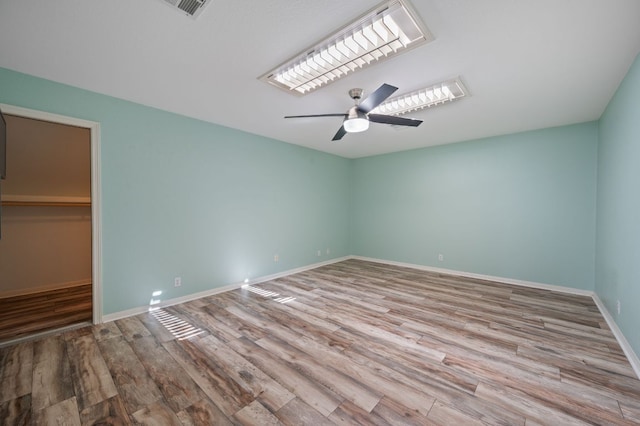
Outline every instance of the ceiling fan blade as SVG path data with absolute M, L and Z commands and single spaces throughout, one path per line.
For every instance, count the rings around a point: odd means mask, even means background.
M 386 84 L 384 84 L 372 93 L 363 101 L 359 104 L 358 109 L 366 113 L 367 113 L 375 108 L 384 101 L 399 88 Z
M 329 114 L 322 114 L 306 115 L 286 116 L 283 118 L 304 118 L 323 117 L 345 117 L 348 115 L 344 113 L 331 113 Z
M 333 141 L 339 140 L 347 133 L 343 126 L 340 127 L 340 128 L 334 136 L 332 140 Z
M 379 123 L 396 125 L 418 127 L 422 122 L 422 120 L 412 119 L 394 116 L 378 114 L 368 114 L 369 121 Z

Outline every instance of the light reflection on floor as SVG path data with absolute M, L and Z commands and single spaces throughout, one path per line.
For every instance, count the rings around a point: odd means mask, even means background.
M 149 311 L 161 324 L 179 340 L 189 339 L 205 332 L 201 329 L 167 312 L 161 308 L 153 306 L 161 303 L 159 296 L 163 293 L 160 291 L 155 291 L 152 295 Z M 294 301 L 297 298 L 289 296 L 282 296 L 278 293 L 246 284 L 241 288 L 251 292 L 273 300 L 279 303 L 284 304 Z
M 196 336 L 204 332 L 202 329 L 196 327 L 185 321 L 178 318 L 162 309 L 157 309 L 150 312 L 159 322 L 179 340 L 185 340 Z
M 285 304 L 295 300 L 295 297 L 287 296 L 289 297 L 276 297 L 281 295 L 275 292 L 256 287 L 249 285 L 243 285 L 241 288 L 260 295 L 266 298 L 274 298 L 273 300 L 279 303 Z

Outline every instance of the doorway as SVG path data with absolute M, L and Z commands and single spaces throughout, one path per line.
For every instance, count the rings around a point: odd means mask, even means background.
M 3 180 L 3 239 L 0 243 L 0 305 L 4 301 L 11 309 L 2 309 L 6 316 L 2 321 L 8 325 L 5 330 L 0 329 L 0 342 L 14 341 L 82 323 L 102 323 L 99 206 L 99 123 L 6 105 L 0 105 L 8 123 L 8 149 L 7 170 L 7 180 Z M 20 139 L 20 150 L 11 149 L 12 138 Z

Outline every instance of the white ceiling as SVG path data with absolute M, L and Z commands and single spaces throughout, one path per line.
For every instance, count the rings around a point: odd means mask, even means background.
M 414 7 L 436 40 L 352 75 L 304 97 L 292 96 L 256 78 L 378 4 L 378 0 L 214 0 L 195 21 L 157 0 L 46 0 L 12 1 L 0 1 L 0 66 L 116 97 L 346 157 L 353 158 L 598 119 L 640 49 L 640 0 L 411 0 Z M 398 128 L 374 123 L 366 133 L 346 135 L 340 142 L 330 142 L 341 123 L 340 117 L 285 120 L 284 115 L 344 112 L 353 104 L 347 93 L 350 88 L 359 87 L 370 93 L 384 82 L 399 87 L 399 95 L 454 76 L 461 76 L 472 96 L 443 106 L 413 113 L 407 116 L 424 120 L 420 128 Z

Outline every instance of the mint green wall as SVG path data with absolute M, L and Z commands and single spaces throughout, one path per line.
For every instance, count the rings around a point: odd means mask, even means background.
M 596 255 L 596 291 L 605 304 L 636 353 L 640 355 L 640 154 L 640 55 L 635 61 L 600 120 L 599 127 L 597 234 Z M 621 303 L 621 311 L 618 316 L 616 304 L 619 299 Z
M 353 175 L 352 254 L 508 278 L 593 290 L 594 278 L 597 124 L 592 122 L 366 158 L 355 160 Z M 438 262 L 439 253 L 444 254 L 444 261 Z
M 351 254 L 597 291 L 636 351 L 640 353 L 640 314 L 634 304 L 640 301 L 640 219 L 640 198 L 637 189 L 640 175 L 640 67 L 638 58 L 599 123 L 586 123 L 354 160 L 344 159 L 10 71 L 0 68 L 0 102 L 100 122 L 102 133 L 103 300 L 106 314 L 147 304 L 152 291 L 163 290 L 162 298 L 172 298 L 238 282 L 247 276 L 256 277 Z M 173 288 L 173 276 L 182 276 L 183 288 Z M 621 315 L 615 315 L 615 300 L 623 302 Z M 596 180 L 598 216 L 596 227 Z M 272 262 L 277 252 L 281 262 Z
M 163 290 L 162 299 L 173 298 L 242 281 L 246 276 L 258 277 L 349 254 L 348 228 L 350 160 L 226 128 L 6 70 L 0 68 L 0 103 L 60 114 L 101 123 L 101 136 L 103 271 L 103 306 L 105 315 L 148 304 L 154 290 Z M 174 276 L 182 276 L 182 288 L 173 288 Z M 272 258 L 277 252 L 281 260 L 276 264 Z M 316 250 L 323 250 L 319 258 Z

